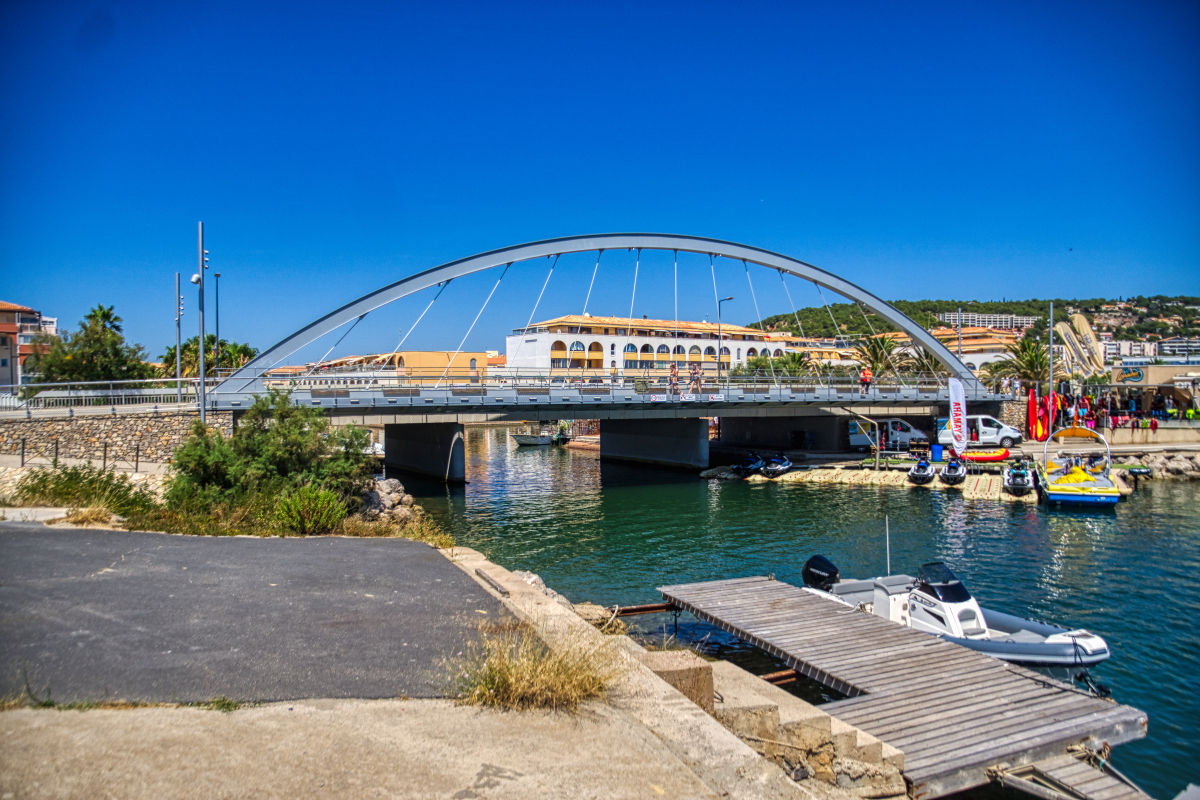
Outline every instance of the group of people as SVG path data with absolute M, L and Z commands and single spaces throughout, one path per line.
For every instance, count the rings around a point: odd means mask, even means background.
M 693 394 L 697 394 L 701 392 L 701 373 L 699 364 L 693 362 L 690 366 L 689 383 L 689 393 Z M 672 394 L 679 394 L 679 372 L 678 363 L 673 361 L 670 366 L 669 375 L 669 392 Z

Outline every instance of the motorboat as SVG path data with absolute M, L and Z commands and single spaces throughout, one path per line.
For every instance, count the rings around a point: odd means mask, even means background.
M 752 452 L 742 460 L 740 463 L 732 467 L 732 472 L 743 478 L 759 472 L 767 465 L 764 460 L 757 452 Z
M 536 434 L 530 433 L 510 434 L 510 438 L 514 440 L 518 446 L 539 446 L 550 445 L 553 441 L 556 435 L 551 431 L 547 430 L 543 430 Z
M 921 565 L 916 577 L 899 574 L 867 580 L 840 580 L 840 570 L 828 559 L 818 555 L 809 559 L 802 572 L 805 589 L 814 594 L 864 611 L 1008 662 L 1055 672 L 1089 667 L 1108 659 L 1111 654 L 1104 639 L 1086 630 L 1065 628 L 981 607 L 965 586 L 945 563 L 937 562 Z
M 927 459 L 922 459 L 907 472 L 907 477 L 910 482 L 919 485 L 924 485 L 930 483 L 935 476 L 935 470 Z
M 1038 465 L 1039 491 L 1047 503 L 1062 503 L 1096 505 L 1115 505 L 1121 496 L 1111 476 L 1111 449 L 1105 437 L 1093 429 L 1073 425 L 1053 432 L 1046 440 L 1042 463 Z M 1062 439 L 1088 439 L 1102 443 L 1105 448 L 1104 453 L 1084 455 L 1058 453 L 1052 461 L 1048 453 L 1049 442 L 1056 437 Z
M 1026 464 L 1023 460 L 1018 460 L 1006 468 L 1003 473 L 1003 490 L 1015 496 L 1022 496 L 1027 494 L 1035 488 L 1036 479 L 1035 474 Z
M 565 432 L 559 432 L 552 437 L 553 443 L 559 445 L 565 445 L 571 441 L 573 437 Z
M 939 480 L 946 485 L 957 485 L 962 483 L 967 476 L 967 470 L 963 463 L 957 459 L 952 458 L 938 473 Z
M 776 455 L 767 460 L 761 471 L 767 477 L 772 478 L 776 478 L 784 474 L 790 470 L 793 465 L 789 458 L 781 453 L 777 453 Z

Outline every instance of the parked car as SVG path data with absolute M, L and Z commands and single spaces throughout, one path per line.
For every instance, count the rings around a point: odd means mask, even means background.
M 987 415 L 968 415 L 967 420 L 967 434 L 970 445 L 993 445 L 1007 448 L 1022 442 L 1022 434 L 1016 428 L 1006 425 Z M 949 425 L 949 418 L 938 418 L 938 443 L 949 446 L 953 441 Z
M 916 442 L 928 442 L 926 433 L 897 418 L 875 420 L 881 430 L 886 427 L 885 441 L 887 450 L 907 450 Z M 851 420 L 850 425 L 850 447 L 864 453 L 871 448 L 875 442 L 875 426 L 861 420 Z

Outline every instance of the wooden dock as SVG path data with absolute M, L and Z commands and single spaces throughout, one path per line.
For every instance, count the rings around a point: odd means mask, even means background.
M 989 783 L 988 768 L 1010 769 L 1065 754 L 1068 745 L 1088 740 L 1115 745 L 1145 736 L 1148 721 L 1145 712 L 1098 698 L 1030 671 L 834 602 L 767 576 L 661 587 L 664 600 L 766 651 L 797 671 L 849 697 L 821 709 L 903 751 L 905 759 L 904 773 L 916 800 L 927 800 Z

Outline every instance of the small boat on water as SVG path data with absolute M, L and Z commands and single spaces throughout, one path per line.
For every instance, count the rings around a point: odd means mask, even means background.
M 538 446 L 551 444 L 553 439 L 553 434 L 510 434 L 510 437 L 520 446 Z
M 907 477 L 910 482 L 917 485 L 924 485 L 930 483 L 935 476 L 935 470 L 927 459 L 922 459 L 907 472 Z
M 1073 425 L 1053 432 L 1045 442 L 1043 463 L 1037 466 L 1040 484 L 1039 490 L 1046 502 L 1097 505 L 1115 505 L 1121 496 L 1111 475 L 1111 450 L 1105 437 L 1094 430 Z M 1052 461 L 1048 454 L 1049 442 L 1057 437 L 1063 439 L 1099 440 L 1105 447 L 1104 454 L 1076 455 L 1058 454 Z
M 921 565 L 916 576 L 893 575 L 867 580 L 840 580 L 840 570 L 828 559 L 818 555 L 809 559 L 802 572 L 805 589 L 813 594 L 869 612 L 899 624 L 937 636 L 945 640 L 1005 661 L 1055 672 L 1067 672 L 1074 679 L 1074 670 L 1089 667 L 1108 659 L 1111 654 L 1104 639 L 1085 630 L 1074 630 L 1022 618 L 982 607 L 947 565 L 937 562 Z
M 732 467 L 732 471 L 739 476 L 744 478 L 761 471 L 766 465 L 765 461 L 757 452 L 752 452 L 742 460 L 740 463 Z
M 1015 496 L 1022 496 L 1027 494 L 1035 488 L 1035 476 L 1032 470 L 1027 466 L 1023 460 L 1018 460 L 1006 468 L 1003 473 L 1003 490 Z
M 940 471 L 938 475 L 939 479 L 943 484 L 950 485 L 957 485 L 962 483 L 967 476 L 967 471 L 962 462 L 953 457 Z

